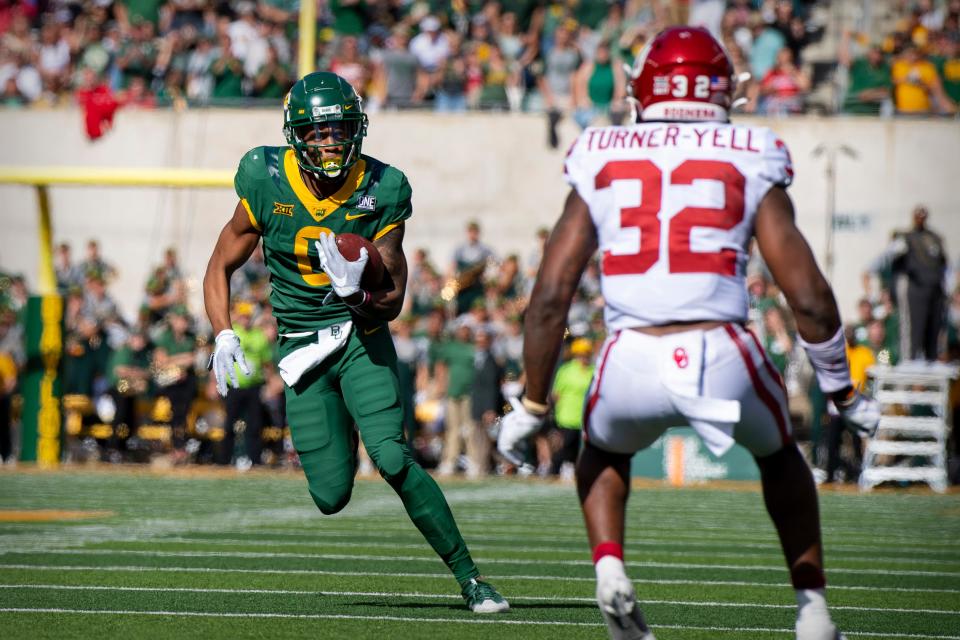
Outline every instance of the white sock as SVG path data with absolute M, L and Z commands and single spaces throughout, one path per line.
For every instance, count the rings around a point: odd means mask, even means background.
M 825 617 L 829 620 L 829 615 L 825 595 L 825 591 L 822 587 L 818 589 L 797 589 L 796 594 L 798 609 L 797 620 L 808 617 Z
M 595 564 L 595 569 L 598 581 L 609 578 L 622 576 L 626 578 L 625 566 L 622 560 L 612 555 L 605 555 L 598 560 Z

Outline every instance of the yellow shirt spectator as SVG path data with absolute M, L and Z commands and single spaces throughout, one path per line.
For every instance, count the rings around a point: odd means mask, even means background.
M 931 93 L 932 89 L 938 82 L 938 75 L 935 66 L 927 60 L 922 60 L 911 61 L 906 58 L 895 62 L 892 68 L 892 76 L 895 86 L 895 104 L 897 111 L 904 113 L 929 113 L 932 108 Z
M 13 390 L 16 384 L 17 378 L 17 366 L 11 355 L 5 352 L 0 352 L 0 393 L 5 394 Z
M 851 379 L 855 388 L 860 392 L 865 388 L 867 377 L 867 369 L 876 363 L 875 357 L 871 349 L 864 345 L 859 345 L 851 346 L 848 342 L 846 350 L 849 363 Z

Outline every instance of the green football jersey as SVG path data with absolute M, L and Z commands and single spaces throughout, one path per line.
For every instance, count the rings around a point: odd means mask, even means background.
M 412 214 L 410 185 L 405 175 L 398 169 L 365 155 L 351 167 L 343 186 L 329 198 L 321 200 L 310 192 L 300 173 L 293 148 L 260 146 L 250 150 L 241 160 L 235 178 L 235 189 L 247 211 L 252 224 L 261 232 L 266 264 L 270 277 L 271 288 L 270 301 L 281 333 L 317 330 L 351 318 L 349 308 L 336 296 L 325 305 L 320 304 L 331 289 L 329 277 L 321 270 L 315 242 L 322 232 L 353 233 L 371 240 L 378 239 L 400 224 Z

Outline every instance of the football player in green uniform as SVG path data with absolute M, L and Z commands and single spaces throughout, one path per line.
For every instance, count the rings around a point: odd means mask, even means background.
M 234 183 L 240 202 L 219 236 L 204 278 L 205 307 L 217 339 L 211 363 L 221 395 L 226 395 L 228 381 L 236 385 L 236 368 L 247 369 L 238 338 L 229 327 L 229 278 L 262 240 L 271 286 L 270 299 L 280 332 L 278 368 L 284 380 L 288 421 L 313 500 L 324 515 L 343 510 L 351 497 L 357 461 L 358 434 L 378 471 L 400 497 L 411 519 L 457 579 L 468 607 L 477 614 L 508 611 L 508 602 L 480 577 L 443 494 L 433 479 L 413 460 L 402 432 L 402 411 L 396 366 L 397 358 L 387 324 L 401 312 L 408 272 L 402 246 L 405 220 L 411 216 L 411 187 L 402 171 L 360 152 L 369 121 L 351 84 L 331 72 L 315 72 L 299 80 L 284 99 L 284 131 L 289 147 L 255 147 L 241 159 Z M 355 233 L 373 241 L 383 259 L 386 274 L 378 290 L 366 291 L 359 286 L 368 257 L 364 248 L 355 262 L 344 259 L 332 238 L 339 233 Z

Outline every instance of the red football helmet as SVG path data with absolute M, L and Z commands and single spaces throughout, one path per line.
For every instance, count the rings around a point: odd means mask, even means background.
M 629 91 L 635 102 L 638 120 L 706 121 L 727 121 L 734 88 L 733 67 L 724 48 L 705 28 L 681 26 L 665 29 L 646 45 L 634 62 L 629 83 Z

